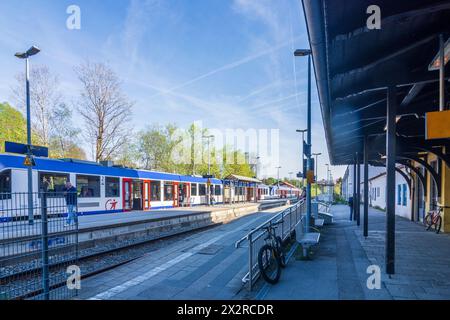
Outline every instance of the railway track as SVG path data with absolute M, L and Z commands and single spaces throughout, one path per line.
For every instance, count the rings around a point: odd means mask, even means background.
M 81 270 L 81 280 L 112 269 L 137 259 L 152 251 L 157 250 L 172 242 L 179 240 L 187 235 L 216 227 L 223 223 L 218 223 L 175 234 L 165 236 L 158 238 L 144 239 L 132 243 L 124 244 L 120 244 L 116 247 L 104 249 L 96 248 L 96 252 L 87 252 L 93 250 L 80 250 L 80 255 L 75 259 L 74 257 L 58 261 L 49 265 L 50 279 L 58 278 L 57 274 L 65 274 L 68 265 L 77 264 Z M 40 279 L 42 274 L 42 266 L 37 267 L 28 268 L 0 276 L 0 293 L 6 289 L 6 292 L 15 292 L 14 296 L 7 296 L 6 299 L 13 300 L 32 299 L 42 294 L 42 288 L 30 289 L 26 282 L 37 278 Z M 66 279 L 63 281 L 50 282 L 50 290 L 54 290 L 62 287 L 66 285 Z

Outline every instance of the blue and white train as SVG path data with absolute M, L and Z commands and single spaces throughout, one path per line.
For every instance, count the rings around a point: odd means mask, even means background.
M 77 189 L 79 215 L 124 212 L 135 210 L 144 211 L 155 209 L 174 208 L 184 206 L 193 206 L 207 204 L 207 179 L 201 177 L 159 172 L 115 166 L 110 162 L 101 164 L 95 162 L 72 159 L 54 159 L 35 157 L 35 165 L 32 169 L 32 188 L 35 193 L 34 200 L 35 214 L 39 214 L 39 196 L 35 195 L 44 188 L 53 202 L 62 197 L 66 181 L 70 181 Z M 0 221 L 6 221 L 12 215 L 26 215 L 28 206 L 25 194 L 27 190 L 27 168 L 24 164 L 24 155 L 0 154 Z M 230 180 L 210 179 L 210 193 L 215 203 L 251 202 L 276 197 L 296 196 L 300 195 L 300 190 L 292 186 L 275 187 L 262 184 L 257 179 L 238 176 Z M 16 195 L 23 193 L 20 197 Z
M 207 203 L 207 179 L 200 177 L 182 175 L 119 167 L 108 164 L 104 165 L 93 162 L 71 159 L 60 160 L 36 157 L 32 172 L 33 182 L 33 192 L 39 192 L 45 185 L 48 194 L 62 194 L 66 181 L 70 181 L 78 190 L 78 210 L 80 215 L 87 214 L 112 213 L 135 210 L 146 210 L 198 205 Z M 11 198 L 12 194 L 27 192 L 27 169 L 24 165 L 24 156 L 7 154 L 0 154 L 0 193 L 1 197 L 0 206 L 0 217 L 5 214 L 7 208 L 14 209 L 15 204 Z M 216 203 L 221 203 L 223 199 L 223 182 L 218 179 L 211 179 L 210 183 L 211 193 Z

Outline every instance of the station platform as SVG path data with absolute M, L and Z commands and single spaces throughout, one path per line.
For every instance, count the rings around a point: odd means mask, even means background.
M 105 214 L 78 216 L 78 227 L 74 224 L 66 227 L 66 217 L 48 217 L 48 244 L 50 250 L 55 250 L 59 247 L 75 243 L 79 249 L 94 249 L 101 250 L 107 246 L 117 246 L 123 243 L 136 243 L 160 239 L 229 222 L 246 215 L 254 213 L 265 207 L 279 207 L 289 202 L 285 199 L 280 199 L 251 203 L 226 204 L 210 206 L 198 206 L 190 208 L 180 208 L 143 211 L 135 211 Z M 26 221 L 5 222 L 0 224 L 0 258 L 5 259 L 1 264 L 12 264 L 22 260 L 24 253 L 28 253 L 27 258 L 37 258 L 40 251 L 42 230 L 42 220 L 36 220 L 32 226 Z M 16 257 L 21 259 L 16 261 Z
M 247 271 L 248 250 L 244 247 L 236 249 L 235 242 L 256 227 L 288 207 L 283 206 L 255 212 L 242 216 L 218 227 L 197 232 L 181 240 L 169 243 L 162 247 L 156 248 L 140 258 L 106 272 L 82 280 L 81 289 L 76 299 L 106 300 L 129 299 L 236 299 L 242 288 L 242 279 Z

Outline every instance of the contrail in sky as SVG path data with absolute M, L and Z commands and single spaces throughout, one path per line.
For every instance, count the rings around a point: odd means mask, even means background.
M 150 97 L 151 98 L 161 94 L 170 94 L 171 92 L 189 85 L 203 79 L 226 70 L 232 69 L 239 66 L 254 60 L 268 54 L 278 50 L 283 47 L 287 45 L 291 44 L 292 39 L 289 40 L 268 49 L 249 56 L 228 64 L 199 76 L 196 77 L 181 84 L 166 90 L 163 90 Z M 300 37 L 295 38 L 299 39 Z

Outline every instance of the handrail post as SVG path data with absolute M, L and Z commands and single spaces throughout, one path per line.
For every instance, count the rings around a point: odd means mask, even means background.
M 252 234 L 251 232 L 248 236 L 249 246 L 249 291 L 252 291 L 253 273 L 253 245 L 252 238 Z
M 48 228 L 47 205 L 47 196 L 46 192 L 41 192 L 41 225 L 42 231 L 41 229 L 42 237 L 41 235 L 42 250 L 41 255 L 42 253 L 42 274 L 43 296 L 44 300 L 49 300 L 49 267 L 48 244 Z

